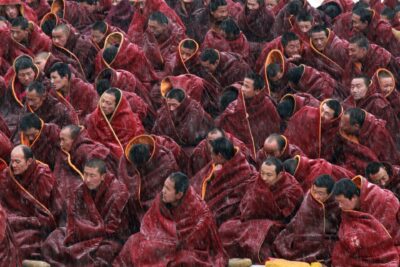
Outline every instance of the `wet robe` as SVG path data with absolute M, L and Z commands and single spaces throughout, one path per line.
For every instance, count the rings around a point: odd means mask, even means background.
M 0 204 L 0 267 L 18 266 L 22 266 L 22 261 L 19 255 L 18 249 L 15 244 L 14 235 L 9 222 L 8 219 L 7 213 Z

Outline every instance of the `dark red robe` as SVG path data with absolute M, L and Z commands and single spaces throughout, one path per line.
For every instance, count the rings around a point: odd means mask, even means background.
M 22 175 L 15 176 L 12 171 L 11 167 L 5 169 L 0 175 L 0 179 L 1 201 L 2 205 L 7 212 L 10 225 L 14 233 L 15 243 L 18 248 L 22 259 L 37 258 L 40 254 L 40 250 L 42 243 L 47 236 L 56 226 L 57 220 L 56 216 L 60 210 L 56 207 L 55 202 L 61 200 L 57 198 L 56 180 L 48 166 L 35 160 Z
M 43 16 L 49 12 L 50 12 L 50 6 L 47 2 L 46 0 L 34 0 L 36 1 L 32 1 L 32 3 L 28 3 L 28 4 L 35 12 L 38 18 L 39 23 L 40 21 L 43 17 Z
M 253 262 L 264 263 L 271 254 L 270 247 L 279 232 L 284 226 L 285 221 L 289 220 L 299 206 L 303 198 L 303 191 L 293 176 L 287 173 L 281 173 L 282 177 L 274 186 L 269 186 L 264 182 L 260 176 L 248 186 L 245 194 L 240 204 L 240 219 L 229 220 L 221 225 L 219 229 L 222 242 L 230 257 L 250 257 Z
M 242 199 L 245 195 L 245 191 L 248 184 L 255 180 L 257 173 L 254 167 L 248 163 L 243 153 L 238 149 L 236 149 L 236 153 L 234 157 L 223 164 L 221 170 L 217 170 L 212 161 L 203 168 L 191 179 L 191 183 L 196 191 L 200 194 L 203 200 L 207 203 L 214 215 L 218 226 L 231 219 L 239 218 L 240 214 L 239 206 Z
M 181 202 L 178 207 L 171 207 L 161 202 L 161 195 L 157 195 L 151 207 L 143 219 L 140 232 L 130 237 L 118 257 L 112 266 L 148 266 L 167 267 L 188 266 L 221 267 L 227 265 L 228 259 L 222 246 L 212 214 L 205 202 L 201 200 L 199 196 L 192 187 L 189 187 Z
M 112 6 L 107 15 L 105 19 L 106 22 L 112 25 L 121 29 L 125 32 L 127 32 L 134 13 L 134 8 L 129 1 L 130 0 L 122 0 L 116 5 L 112 5 Z
M 19 14 L 20 16 L 24 16 L 27 20 L 33 21 L 34 23 L 38 23 L 37 17 L 35 11 L 31 8 L 27 4 L 20 0 L 3 0 L 0 2 L 0 6 L 13 5 L 14 5 L 18 8 Z M 1 16 L 6 17 L 5 11 L 2 11 L 0 14 Z
M 22 266 L 22 259 L 20 258 L 18 249 L 15 244 L 14 235 L 9 222 L 8 218 L 7 213 L 1 205 L 0 208 L 0 267 L 18 266 Z
M 308 262 L 322 262 L 329 265 L 331 259 L 331 252 L 336 241 L 340 222 L 340 210 L 332 195 L 323 203 L 315 199 L 311 192 L 308 192 L 295 216 L 285 228 L 276 238 L 273 245 L 273 252 L 276 257 L 292 260 Z
M 10 156 L 13 146 L 13 144 L 7 135 L 1 131 L 0 132 L 0 159 L 8 159 Z
M 130 233 L 128 226 L 127 218 L 124 214 L 129 196 L 129 193 L 125 185 L 111 174 L 107 173 L 104 179 L 100 185 L 95 191 L 91 191 L 86 185 L 82 184 L 71 194 L 68 200 L 67 211 L 67 222 L 66 227 L 59 228 L 52 232 L 44 243 L 42 249 L 42 254 L 46 261 L 53 266 L 105 266 L 110 265 L 119 252 Z
M 385 185 L 385 189 L 390 190 L 399 200 L 400 198 L 400 166 L 398 165 L 391 165 L 390 163 L 384 162 L 383 163 L 385 166 L 385 168 L 389 176 L 389 180 L 387 184 Z
M 201 69 L 202 68 L 200 64 L 199 58 L 200 54 L 200 46 L 196 41 L 192 39 L 186 38 L 180 42 L 176 53 L 176 57 L 173 72 L 174 75 L 187 74 L 194 74 L 198 73 Z M 182 45 L 186 40 L 190 40 L 194 42 L 196 46 L 195 50 L 191 56 L 184 60 L 182 57 L 181 52 Z
M 86 126 L 90 137 L 108 147 L 113 154 L 119 159 L 123 154 L 124 148 L 132 138 L 140 134 L 144 133 L 144 129 L 138 116 L 132 112 L 131 108 L 127 100 L 120 90 L 121 96 L 120 100 L 117 104 L 114 112 L 109 119 L 106 117 L 99 104 L 95 111 L 88 115 L 86 119 Z
M 253 157 L 256 158 L 256 151 L 263 146 L 264 141 L 270 134 L 279 132 L 280 118 L 277 112 L 274 104 L 271 98 L 266 94 L 266 90 L 264 89 L 250 100 L 245 100 L 242 92 L 240 91 L 240 97 L 229 105 L 225 111 L 221 114 L 216 123 L 227 132 L 232 134 L 245 143 L 248 148 L 251 149 Z

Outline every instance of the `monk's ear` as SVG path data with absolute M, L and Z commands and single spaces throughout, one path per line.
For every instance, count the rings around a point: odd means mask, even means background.
M 181 200 L 184 194 L 182 193 L 184 192 L 180 192 L 176 194 L 176 198 L 177 200 Z
M 34 159 L 33 158 L 29 158 L 27 161 L 28 166 L 29 165 L 33 163 Z

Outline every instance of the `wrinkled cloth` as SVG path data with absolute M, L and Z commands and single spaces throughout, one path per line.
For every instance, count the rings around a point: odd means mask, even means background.
M 47 2 L 46 0 L 34 0 L 36 1 L 32 1 L 32 3 L 28 3 L 28 4 L 35 12 L 39 21 L 49 12 L 50 12 L 50 6 Z
M 106 22 L 112 25 L 121 29 L 125 32 L 127 32 L 129 28 L 130 22 L 132 19 L 134 11 L 134 7 L 130 4 L 129 0 L 121 0 L 117 5 L 113 5 L 109 11 L 105 19 Z
M 200 45 L 195 40 L 187 38 L 187 39 L 182 40 L 179 45 L 176 53 L 176 57 L 174 65 L 173 73 L 174 75 L 187 74 L 195 74 L 200 73 L 202 68 L 200 62 L 199 55 L 200 57 Z M 184 60 L 182 57 L 181 49 L 182 49 L 183 42 L 187 41 L 188 40 L 192 41 L 195 43 L 196 47 L 192 55 Z
M 13 146 L 13 144 L 7 135 L 0 131 L 0 159 L 8 159 L 11 153 Z
M 194 12 L 195 12 L 199 9 L 201 9 L 204 5 L 202 0 L 195 0 L 191 2 L 186 2 L 184 3 L 180 1 L 176 1 L 175 5 L 171 5 L 171 6 L 174 10 L 174 12 L 178 15 L 185 26 L 187 36 L 191 38 L 195 38 L 195 34 L 196 34 L 195 30 L 196 22 L 194 16 Z
M 128 240 L 117 259 L 112 266 L 155 266 L 159 267 L 174 266 L 213 266 L 220 267 L 228 265 L 228 259 L 223 249 L 211 211 L 206 204 L 195 191 L 192 187 L 189 187 L 181 201 L 177 207 L 172 207 L 163 203 L 160 194 L 156 196 L 155 200 L 143 219 L 142 225 L 139 233 L 135 234 Z
M 285 228 L 276 238 L 273 244 L 273 252 L 275 256 L 291 260 L 310 262 L 318 261 L 327 264 L 331 261 L 331 253 L 336 240 L 338 239 L 337 234 L 340 222 L 340 210 L 332 195 L 323 203 L 315 199 L 311 192 L 308 192 L 295 216 Z
M 1 10 L 0 15 L 6 18 L 7 18 L 7 15 L 5 13 L 4 6 L 10 5 L 14 5 L 17 7 L 19 15 L 23 16 L 28 20 L 35 22 L 33 23 L 38 23 L 37 15 L 33 9 L 29 7 L 29 5 L 25 3 L 20 0 L 2 0 L 0 3 Z
M 14 239 L 14 235 L 9 222 L 8 219 L 7 213 L 1 205 L 0 208 L 0 267 L 18 266 L 22 266 L 22 261 L 19 255 L 19 252 Z

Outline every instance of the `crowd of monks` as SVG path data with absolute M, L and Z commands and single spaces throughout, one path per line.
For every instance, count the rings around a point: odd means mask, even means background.
M 219 267 L 250 263 L 271 266 L 395 267 L 400 266 L 400 7 L 396 0 L 325 0 L 317 9 L 303 0 L 0 0 L 0 267 L 27 266 L 39 262 L 55 266 L 152 266 Z

